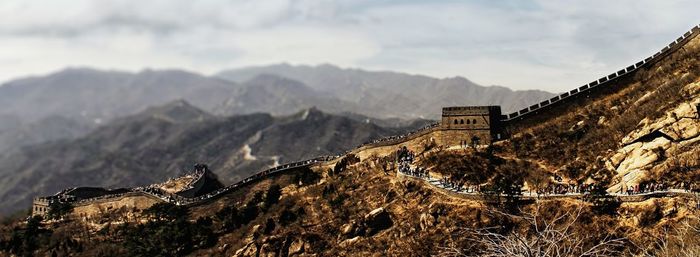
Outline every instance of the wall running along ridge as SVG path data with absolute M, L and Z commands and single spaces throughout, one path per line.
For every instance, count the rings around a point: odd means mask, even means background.
M 593 98 L 620 90 L 619 86 L 631 81 L 636 73 L 642 68 L 647 68 L 652 66 L 667 56 L 680 49 L 688 42 L 700 34 L 700 24 L 696 26 L 656 53 L 636 63 L 611 74 L 549 99 L 518 111 L 501 117 L 504 124 L 511 133 L 517 131 L 526 124 L 536 122 L 542 118 L 540 114 L 557 110 L 564 106 L 586 98 Z
M 431 141 L 444 145 L 456 145 L 456 141 L 467 140 L 473 135 L 464 133 L 461 122 L 458 127 L 447 126 L 443 116 L 443 123 L 434 123 L 415 131 L 398 136 L 394 136 L 363 143 L 353 150 L 334 156 L 324 156 L 277 166 L 257 173 L 236 183 L 199 197 L 189 198 L 174 194 L 162 194 L 136 189 L 128 193 L 106 195 L 72 202 L 75 206 L 74 213 L 83 216 L 91 216 L 102 211 L 122 208 L 145 209 L 158 202 L 169 202 L 179 205 L 197 205 L 219 197 L 224 194 L 274 175 L 315 165 L 321 165 L 325 162 L 335 161 L 342 156 L 352 153 L 363 159 L 375 154 L 385 155 L 395 150 L 396 146 L 400 144 L 417 150 L 424 142 Z M 490 131 L 481 136 L 489 134 L 493 138 L 497 138 L 496 134 L 501 131 L 501 125 L 507 131 L 502 132 L 504 137 L 509 134 L 530 123 L 537 122 L 541 119 L 543 113 L 555 111 L 566 105 L 589 98 L 607 94 L 619 90 L 618 86 L 633 79 L 637 71 L 642 68 L 650 67 L 665 57 L 676 51 L 700 33 L 700 25 L 697 25 L 658 52 L 634 64 L 602 78 L 516 112 L 501 116 L 499 107 L 499 118 L 490 121 Z M 33 215 L 45 215 L 48 207 L 48 202 L 45 197 L 39 197 L 34 200 L 33 209 Z M 198 182 L 203 181 L 201 176 L 188 186 L 188 190 L 196 189 Z M 472 126 L 464 126 L 465 130 Z M 478 116 L 484 116 L 481 112 Z

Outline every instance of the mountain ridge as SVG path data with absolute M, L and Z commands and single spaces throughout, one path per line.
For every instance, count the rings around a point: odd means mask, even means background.
M 385 71 L 368 71 L 360 69 L 344 69 L 328 64 L 313 66 L 304 65 L 294 66 L 287 64 L 276 64 L 278 65 L 259 66 L 221 71 L 214 75 L 234 82 L 246 81 L 260 74 L 271 74 L 299 81 L 318 91 L 328 93 L 340 99 L 366 106 L 382 117 L 387 119 L 387 113 L 398 113 L 397 117 L 412 118 L 437 118 L 436 112 L 441 106 L 456 105 L 501 105 L 506 112 L 535 103 L 553 96 L 553 94 L 539 90 L 514 91 L 502 86 L 480 86 L 463 77 L 454 77 L 438 79 L 422 75 L 416 75 Z M 355 113 L 366 114 L 362 110 Z M 387 110 L 386 106 L 394 107 Z
M 211 115 L 183 100 L 177 100 L 158 107 L 152 107 L 134 115 L 121 118 L 100 126 L 84 136 L 73 139 L 62 139 L 36 145 L 27 146 L 0 156 L 0 210 L 4 214 L 23 208 L 35 194 L 52 194 L 64 188 L 87 185 L 111 187 L 139 186 L 161 181 L 187 170 L 195 163 L 208 163 L 224 184 L 229 184 L 272 165 L 322 155 L 327 155 L 342 152 L 366 141 L 405 132 L 423 124 L 410 124 L 406 127 L 384 127 L 350 118 L 326 113 L 313 107 L 289 116 L 276 117 L 263 113 L 257 113 L 224 117 Z

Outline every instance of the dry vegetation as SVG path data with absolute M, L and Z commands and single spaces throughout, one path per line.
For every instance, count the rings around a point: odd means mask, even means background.
M 696 39 L 691 43 L 650 68 L 650 70 L 641 69 L 628 85 L 616 85 L 623 88 L 617 92 L 596 99 L 579 106 L 569 106 L 569 111 L 563 115 L 555 117 L 515 135 L 512 139 L 503 143 L 503 152 L 499 153 L 525 159 L 542 161 L 560 171 L 569 178 L 576 180 L 584 180 L 590 177 L 600 181 L 607 181 L 615 174 L 604 166 L 604 160 L 621 146 L 621 141 L 626 135 L 634 130 L 643 119 L 655 120 L 680 103 L 692 101 L 692 96 L 682 92 L 682 88 L 692 82 L 698 81 L 700 73 L 700 41 Z M 698 176 L 698 166 L 697 162 L 687 165 L 679 164 L 678 169 L 686 168 L 694 171 L 672 176 L 675 182 L 687 181 Z M 694 161 L 698 159 L 698 152 L 685 157 L 680 162 Z M 656 179 L 660 180 L 669 172 L 659 172 Z M 676 167 L 669 167 L 666 171 L 676 169 Z
M 477 254 L 491 256 L 602 256 L 595 253 L 629 256 L 644 254 L 655 255 L 668 252 L 668 256 L 687 256 L 680 252 L 697 251 L 697 199 L 658 199 L 636 204 L 625 204 L 611 214 L 598 214 L 590 203 L 572 200 L 552 200 L 518 204 L 520 211 L 514 212 L 480 202 L 450 196 L 417 180 L 404 178 L 382 171 L 381 162 L 385 157 L 376 156 L 358 163 L 354 157 L 309 173 L 288 174 L 267 180 L 211 203 L 185 210 L 163 208 L 147 211 L 135 217 L 123 215 L 96 221 L 100 226 L 87 225 L 78 219 L 44 225 L 37 239 L 38 249 L 33 253 L 81 256 L 108 255 L 145 255 L 268 256 L 310 256 L 314 255 L 329 256 L 472 256 Z M 10 234 L 22 235 L 27 225 L 11 223 L 2 228 Z M 390 221 L 378 223 L 368 215 L 381 207 Z M 453 154 L 444 150 L 428 154 L 426 158 L 448 158 Z M 466 159 L 463 164 L 468 166 L 487 154 L 482 152 Z M 130 237 L 150 237 L 147 245 L 139 244 Z M 159 247 L 171 251 L 155 252 L 149 245 Z M 14 235 L 0 240 L 11 245 Z M 119 225 L 116 220 L 128 221 L 130 225 Z M 195 236 L 179 237 L 177 233 L 188 233 Z M 185 220 L 176 217 L 190 217 Z
M 516 197 L 506 205 L 466 199 L 435 188 L 420 180 L 396 175 L 392 155 L 385 149 L 348 156 L 337 162 L 323 167 L 278 175 L 253 184 L 212 201 L 188 208 L 160 204 L 143 212 L 110 212 L 90 222 L 75 218 L 57 222 L 5 222 L 0 228 L 0 254 L 30 255 L 117 256 L 393 256 L 698 256 L 700 252 L 700 197 L 681 196 L 652 199 L 641 202 L 602 206 L 599 202 L 568 199 L 519 202 Z M 418 164 L 428 168 L 435 175 L 444 176 L 470 184 L 477 184 L 501 193 L 527 185 L 534 189 L 547 185 L 555 175 L 580 183 L 591 179 L 606 183 L 613 179 L 615 172 L 606 167 L 605 160 L 620 147 L 621 140 L 638 126 L 642 119 L 655 119 L 680 103 L 688 100 L 689 95 L 679 93 L 682 87 L 698 79 L 700 68 L 700 45 L 697 41 L 647 70 L 639 71 L 633 81 L 616 92 L 581 106 L 570 106 L 575 110 L 532 127 L 508 140 L 483 149 L 448 151 L 445 147 L 423 142 Z M 696 144 L 680 150 L 677 156 L 663 156 L 656 164 L 651 179 L 673 183 L 700 180 L 700 152 Z

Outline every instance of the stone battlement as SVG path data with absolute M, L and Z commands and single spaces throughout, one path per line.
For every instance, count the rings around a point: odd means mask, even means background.
M 628 78 L 633 77 L 636 72 L 643 68 L 647 68 L 655 64 L 665 57 L 682 48 L 682 46 L 700 34 L 700 24 L 696 26 L 656 53 L 618 71 L 568 91 L 549 99 L 512 113 L 503 116 L 501 120 L 508 125 L 516 124 L 530 117 L 534 117 L 544 111 L 550 110 L 579 98 L 597 97 L 599 92 L 605 92 L 616 85 L 619 81 Z

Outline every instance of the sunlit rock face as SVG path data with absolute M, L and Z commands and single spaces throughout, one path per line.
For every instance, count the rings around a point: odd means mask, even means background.
M 616 183 L 607 191 L 612 192 L 619 191 L 621 186 L 637 184 L 646 177 L 648 172 L 670 157 L 681 156 L 686 147 L 698 145 L 700 141 L 700 120 L 697 107 L 700 103 L 700 82 L 686 84 L 679 93 L 687 100 L 668 111 L 661 117 L 653 120 L 648 118 L 642 119 L 636 129 L 624 137 L 621 142 L 622 147 L 606 162 L 606 167 L 617 172 Z

